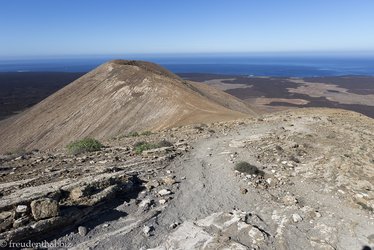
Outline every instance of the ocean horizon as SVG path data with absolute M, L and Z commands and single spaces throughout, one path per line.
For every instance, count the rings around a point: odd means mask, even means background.
M 353 75 L 362 76 L 374 76 L 374 57 L 303 57 L 299 56 L 291 57 L 246 57 L 248 56 L 214 57 L 131 57 L 121 56 L 111 57 L 97 57 L 87 58 L 83 57 L 47 59 L 30 59 L 0 60 L 0 72 L 87 72 L 95 68 L 106 61 L 119 58 L 134 59 L 150 61 L 161 65 L 175 73 L 202 73 L 232 75 L 261 76 L 286 77 L 312 77 Z

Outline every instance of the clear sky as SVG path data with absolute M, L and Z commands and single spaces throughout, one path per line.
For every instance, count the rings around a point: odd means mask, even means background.
M 374 51 L 374 0 L 225 0 L 75 0 L 0 0 L 0 58 L 16 56 L 93 55 L 136 53 L 187 53 L 260 52 L 327 51 Z

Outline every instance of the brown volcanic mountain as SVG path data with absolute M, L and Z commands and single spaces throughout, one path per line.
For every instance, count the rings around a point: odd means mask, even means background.
M 155 64 L 139 61 L 115 60 L 102 65 L 67 86 L 20 115 L 4 121 L 0 124 L 0 152 L 7 152 L 19 149 L 44 149 L 64 146 L 71 141 L 88 136 L 99 138 L 107 138 L 132 131 L 156 130 L 174 126 L 197 123 L 229 120 L 255 114 L 255 113 L 239 100 L 228 94 L 201 84 L 184 81 L 174 74 Z

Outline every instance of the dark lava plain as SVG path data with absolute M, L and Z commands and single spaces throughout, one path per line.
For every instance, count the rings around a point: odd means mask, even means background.
M 308 95 L 289 92 L 287 88 L 296 88 L 303 84 L 292 82 L 289 78 L 279 77 L 252 77 L 232 75 L 227 75 L 196 73 L 184 73 L 178 75 L 185 79 L 198 82 L 216 79 L 228 79 L 221 82 L 250 85 L 246 88 L 229 89 L 225 91 L 243 100 L 246 100 L 260 97 L 271 98 L 294 99 L 301 99 L 309 101 L 309 104 L 301 105 L 285 102 L 274 101 L 267 105 L 271 106 L 294 107 L 322 107 L 339 108 L 356 111 L 370 117 L 374 118 L 374 106 L 370 106 L 355 104 L 344 104 L 328 100 L 324 97 L 312 97 Z M 16 114 L 34 105 L 78 78 L 85 73 L 45 72 L 16 72 L 14 73 L 0 73 L 0 120 L 4 119 L 14 114 Z M 347 89 L 347 92 L 362 95 L 370 95 L 374 94 L 374 77 L 366 76 L 343 76 L 341 77 L 313 77 L 303 78 L 304 81 L 309 82 L 332 84 Z M 327 92 L 337 92 L 332 89 Z
M 226 92 L 235 96 L 243 100 L 246 100 L 260 97 L 271 98 L 294 99 L 301 99 L 309 101 L 309 103 L 304 105 L 299 105 L 291 103 L 275 101 L 267 105 L 271 106 L 296 107 L 322 107 L 337 108 L 355 111 L 363 114 L 372 118 L 374 118 L 374 106 L 370 106 L 357 104 L 345 104 L 328 100 L 326 97 L 313 97 L 306 94 L 302 94 L 289 92 L 288 88 L 296 88 L 304 84 L 293 82 L 290 78 L 274 77 L 253 77 L 228 75 L 200 74 L 180 74 L 180 76 L 188 80 L 202 82 L 215 79 L 229 79 L 221 81 L 224 83 L 241 84 L 249 85 L 248 88 L 227 89 Z M 362 95 L 370 95 L 374 94 L 374 77 L 366 76 L 343 76 L 339 77 L 315 77 L 301 78 L 306 82 L 332 84 L 347 89 L 347 92 Z M 331 90 L 328 92 L 336 92 Z
M 8 73 L 0 73 L 0 120 L 5 118 L 13 114 L 19 113 L 21 111 L 34 105 L 60 89 L 71 82 L 83 75 L 83 73 L 46 72 L 10 72 Z

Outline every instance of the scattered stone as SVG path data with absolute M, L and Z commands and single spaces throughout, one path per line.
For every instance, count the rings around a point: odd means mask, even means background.
M 147 237 L 151 236 L 151 232 L 153 231 L 153 226 L 149 226 L 145 225 L 143 228 L 143 232 Z
M 163 178 L 162 179 L 163 184 L 170 186 L 176 183 L 175 176 L 167 176 Z
M 8 212 L 4 212 L 0 213 L 0 232 L 7 230 L 13 223 L 14 215 L 14 213 L 9 211 Z
M 249 230 L 248 234 L 252 239 L 254 244 L 255 243 L 265 240 L 263 239 L 265 239 L 264 235 L 258 228 L 254 227 L 252 227 L 250 231 Z
M 177 148 L 180 147 L 187 146 L 188 145 L 187 142 L 181 141 L 183 142 L 178 142 L 174 144 L 176 148 L 177 146 Z
M 147 182 L 145 186 L 147 190 L 152 190 L 154 188 L 159 186 L 160 184 L 158 180 L 152 180 L 148 182 Z
M 267 180 L 266 178 L 266 182 L 270 185 L 272 184 L 272 178 L 268 178 Z
M 69 198 L 74 201 L 78 201 L 85 197 L 90 195 L 90 188 L 87 186 L 80 186 L 78 187 L 77 187 L 72 190 L 71 190 Z
M 18 205 L 16 209 L 16 212 L 19 213 L 26 213 L 28 209 L 29 208 L 25 205 Z
M 146 209 L 149 208 L 152 202 L 152 200 L 150 199 L 144 199 L 146 200 L 142 200 L 139 204 L 139 207 Z
M 23 216 L 17 219 L 13 222 L 13 226 L 14 228 L 18 228 L 26 225 L 29 223 L 30 219 L 28 216 Z
M 147 195 L 147 191 L 145 190 L 141 192 L 140 192 L 138 196 L 139 199 L 142 199 L 146 197 Z
M 166 189 L 163 189 L 161 190 L 157 193 L 161 196 L 165 196 L 171 194 L 171 191 Z
M 245 188 L 240 188 L 240 192 L 243 194 L 245 194 L 249 191 Z
M 234 140 L 229 143 L 229 147 L 236 148 L 244 148 L 246 144 L 244 143 L 246 142 L 240 141 L 236 141 Z
M 20 156 L 18 157 L 17 157 L 13 160 L 17 161 L 25 159 L 25 157 L 24 156 Z
M 301 216 L 298 214 L 293 214 L 292 217 L 293 222 L 296 223 L 301 222 L 303 220 Z
M 160 147 L 162 148 L 158 148 L 144 151 L 141 153 L 145 156 L 154 155 L 160 155 L 165 154 L 172 151 L 173 149 L 173 147 Z
M 185 147 L 178 147 L 176 150 L 179 152 L 187 152 L 188 151 L 188 147 L 184 146 Z
M 177 227 L 179 227 L 177 226 L 181 223 L 175 223 L 177 222 L 173 223 L 168 227 L 171 229 L 175 229 Z
M 298 201 L 297 200 L 294 196 L 290 195 L 287 195 L 282 198 L 283 204 L 287 206 L 291 206 L 297 204 Z
M 39 220 L 58 216 L 59 214 L 59 207 L 57 201 L 49 198 L 43 198 L 41 199 L 32 201 L 31 204 L 31 208 L 32 214 L 35 220 Z
M 160 198 L 159 203 L 162 205 L 166 204 L 167 200 L 165 199 L 161 199 Z
M 86 235 L 88 231 L 87 228 L 83 226 L 79 226 L 78 229 L 78 231 L 79 235 L 83 236 L 87 236 Z

